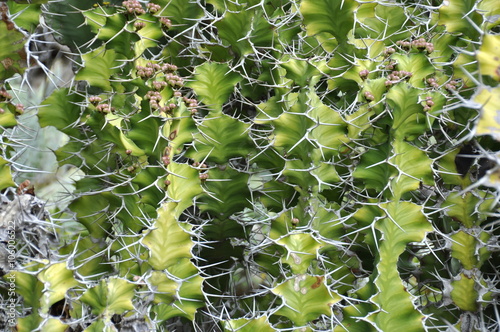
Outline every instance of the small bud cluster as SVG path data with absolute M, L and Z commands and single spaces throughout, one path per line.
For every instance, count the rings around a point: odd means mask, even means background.
M 192 166 L 196 168 L 198 168 L 202 170 L 204 170 L 208 169 L 208 166 L 206 164 L 198 162 L 193 162 Z
M 4 114 L 5 112 L 6 111 L 2 108 L 0 108 L 0 114 Z
M 407 41 L 404 41 L 400 40 L 396 42 L 396 46 L 397 45 L 404 49 L 410 49 L 411 45 L 411 42 Z
M 20 113 L 18 114 L 23 114 L 24 112 L 24 106 L 21 104 L 16 104 L 15 107 L 16 108 L 16 112 Z
M 168 29 L 172 27 L 172 23 L 171 20 L 165 17 L 161 17 L 160 19 L 160 23 L 166 28 Z
M 99 104 L 102 100 L 102 98 L 98 96 L 93 96 L 89 97 L 89 102 L 95 106 Z
M 369 91 L 365 91 L 364 94 L 365 99 L 370 102 L 371 101 L 375 100 L 375 98 L 373 94 Z
M 160 111 L 165 113 L 169 113 L 173 111 L 177 106 L 177 105 L 173 103 L 169 103 L 169 104 L 162 107 L 160 107 Z
M 136 31 L 138 31 L 145 27 L 146 25 L 146 23 L 142 21 L 135 21 L 134 23 L 134 27 Z
M 359 73 L 359 75 L 362 79 L 366 79 L 368 76 L 370 72 L 368 71 L 370 70 L 365 69 L 363 71 L 362 69 Z
M 5 89 L 1 89 L 0 92 L 0 99 L 1 101 L 8 100 L 12 99 L 12 97 Z
M 426 112 L 430 110 L 434 105 L 434 101 L 433 101 L 431 96 L 427 96 L 424 102 L 423 103 L 423 108 L 424 112 Z
M 171 160 L 170 158 L 171 148 L 169 145 L 165 150 L 162 157 L 162 160 L 165 166 L 168 166 L 170 164 Z M 166 179 L 165 184 L 168 186 L 170 183 L 171 182 L 167 180 Z M 168 183 L 166 182 L 168 181 Z
M 152 84 L 154 89 L 158 91 L 161 91 L 167 84 L 167 82 L 163 81 L 153 81 Z
M 392 86 L 392 85 L 397 83 L 403 79 L 411 78 L 412 74 L 411 72 L 403 71 L 393 71 L 387 76 L 387 80 L 385 81 L 385 85 L 388 87 Z
M 451 92 L 451 91 L 455 91 L 460 84 L 459 81 L 455 80 L 451 80 L 450 82 L 445 84 L 445 89 L 446 89 Z
M 385 67 L 386 70 L 394 70 L 397 64 L 395 61 L 391 60 L 390 61 Z
M 395 53 L 395 49 L 393 47 L 389 47 L 384 50 L 384 55 L 388 56 L 394 53 Z
M 434 51 L 434 47 L 433 43 L 427 42 L 424 38 L 420 38 L 410 42 L 408 41 L 397 41 L 396 44 L 402 48 L 408 50 L 411 48 L 414 48 L 420 50 L 426 50 L 428 54 L 429 53 L 432 53 Z
M 127 166 L 127 170 L 131 173 L 134 173 L 136 170 L 140 168 L 140 165 L 136 163 L 128 167 Z
M 172 64 L 164 64 L 161 66 L 161 70 L 165 73 L 174 72 L 178 69 L 176 65 Z
M 108 104 L 104 103 L 105 104 L 100 104 L 96 106 L 97 111 L 103 113 L 109 113 L 115 111 L 115 108 Z
M 147 6 L 148 9 L 150 13 L 154 14 L 155 13 L 156 13 L 161 10 L 161 6 L 157 4 L 152 3 L 148 3 Z
M 151 109 L 155 110 L 159 110 L 160 112 L 169 113 L 174 110 L 177 106 L 175 103 L 168 103 L 170 104 L 164 106 L 160 106 L 159 103 L 160 102 L 162 98 L 160 92 L 156 91 L 148 91 L 144 98 L 151 101 L 150 102 Z
M 140 66 L 136 66 L 137 74 L 139 76 L 144 79 L 147 79 L 154 76 L 157 70 L 160 70 L 160 66 L 157 64 L 152 63 L 148 63 L 147 62 L 146 67 Z
M 436 79 L 432 77 L 431 77 L 426 80 L 426 81 L 429 86 L 433 88 L 438 88 L 439 86 L 439 84 L 438 84 Z
M 168 155 L 164 155 L 163 157 L 162 155 L 162 160 L 165 166 L 168 166 L 169 165 L 171 161 L 169 156 Z
M 195 99 L 191 99 L 184 96 L 183 99 L 183 100 L 187 107 L 191 108 L 191 114 L 193 115 L 197 113 L 197 109 L 196 109 L 199 105 L 198 106 L 198 101 Z
M 127 1 L 123 1 L 122 4 L 126 9 L 128 13 L 133 14 L 140 15 L 145 14 L 145 10 L 143 9 L 141 4 L 139 1 L 135 0 L 125 0 Z
M 177 75 L 171 73 L 167 73 L 166 75 L 165 73 L 165 78 L 169 85 L 170 85 L 173 87 L 182 87 L 184 84 L 183 80 Z
M 208 167 L 206 164 L 198 162 L 195 162 L 191 165 L 194 167 L 198 169 L 199 169 L 200 172 L 199 177 L 202 182 L 206 181 L 209 177 L 209 174 L 207 173 Z
M 156 109 L 160 108 L 159 103 L 160 102 L 162 98 L 160 92 L 156 91 L 148 91 L 144 98 L 147 100 L 150 100 L 150 105 L 152 109 Z
M 179 76 L 171 74 L 177 70 L 177 66 L 170 64 L 164 64 L 160 66 L 159 64 L 155 63 L 148 62 L 145 67 L 141 66 L 136 66 L 137 75 L 144 79 L 152 78 L 157 72 L 162 72 L 166 74 L 167 81 L 172 81 L 172 83 L 169 82 L 172 86 L 177 85 L 182 86 L 183 84 L 182 80 Z

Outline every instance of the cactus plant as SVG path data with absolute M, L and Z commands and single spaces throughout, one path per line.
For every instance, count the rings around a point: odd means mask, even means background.
M 73 64 L 74 82 L 67 86 L 60 85 L 38 105 L 33 104 L 40 127 L 54 127 L 67 140 L 53 151 L 59 168 L 78 169 L 82 176 L 74 178 L 73 190 L 66 191 L 68 206 L 55 205 L 39 224 L 54 233 L 60 243 L 44 243 L 44 259 L 31 252 L 5 272 L 2 301 L 9 301 L 8 281 L 15 284 L 17 330 L 84 331 L 158 330 L 235 331 L 393 331 L 403 327 L 412 331 L 441 330 L 493 330 L 500 324 L 495 316 L 497 301 L 497 248 L 496 211 L 498 207 L 498 125 L 496 110 L 498 95 L 498 10 L 494 0 L 393 2 L 350 0 L 131 1 L 75 2 L 44 1 L 24 4 L 12 0 L 3 5 L 3 34 L 19 40 L 0 54 L 5 60 L 29 59 L 3 68 L 1 130 L 6 133 L 2 147 L 0 189 L 4 189 L 7 205 L 28 195 L 8 189 L 19 181 L 20 139 L 6 127 L 20 128 L 19 110 L 11 96 L 14 74 L 28 70 L 21 87 L 31 83 L 34 63 L 47 66 L 47 79 L 54 77 L 55 65 L 43 62 L 33 50 L 40 49 L 38 23 L 52 33 Z

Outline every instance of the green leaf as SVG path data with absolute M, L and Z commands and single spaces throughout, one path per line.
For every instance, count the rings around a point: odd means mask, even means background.
M 477 241 L 475 237 L 463 231 L 459 231 L 451 236 L 452 243 L 451 244 L 451 255 L 460 261 L 464 269 L 471 270 L 477 266 L 478 260 L 475 254 L 476 250 Z
M 92 313 L 110 318 L 113 314 L 121 314 L 128 310 L 133 310 L 134 308 L 132 301 L 134 294 L 135 285 L 123 279 L 115 278 L 111 278 L 106 280 L 103 279 L 99 284 L 89 289 L 81 296 L 80 300 L 89 305 L 92 309 Z
M 228 166 L 223 167 L 210 169 L 208 173 L 208 178 L 204 183 L 204 193 L 198 196 L 197 200 L 199 209 L 204 212 L 210 212 L 211 215 L 222 220 L 229 218 L 233 214 L 244 209 L 251 206 L 251 195 L 248 188 L 249 174 L 235 170 Z M 227 220 L 228 223 L 232 221 Z
M 436 69 L 434 67 L 427 56 L 423 53 L 410 53 L 409 55 L 397 54 L 393 54 L 390 59 L 394 60 L 397 64 L 397 69 L 400 71 L 406 71 L 411 73 L 411 77 L 409 78 L 408 83 L 412 86 L 418 88 L 425 88 L 425 79 L 430 75 L 434 74 Z
M 460 273 L 455 280 L 451 281 L 452 290 L 450 294 L 453 301 L 461 310 L 475 312 L 478 307 L 477 299 L 478 301 L 478 293 L 476 289 L 476 283 L 473 276 L 467 276 L 463 273 Z
M 252 53 L 252 47 L 249 38 L 244 38 L 249 35 L 249 31 L 253 22 L 254 17 L 253 12 L 254 11 L 248 10 L 237 12 L 226 12 L 221 19 L 216 21 L 215 25 L 219 31 L 219 35 L 222 40 L 224 45 L 230 47 L 236 51 L 240 56 Z
M 486 34 L 483 38 L 483 40 L 479 50 L 477 53 L 477 57 L 479 64 L 480 71 L 482 75 L 487 75 L 493 78 L 497 81 L 500 81 L 500 37 L 499 35 L 494 35 Z
M 41 331 L 46 332 L 44 331 L 57 332 L 67 332 L 70 327 L 59 320 L 60 319 L 54 318 L 50 318 L 45 321 L 41 328 Z
M 22 317 L 18 318 L 16 327 L 18 332 L 30 332 L 35 330 L 39 328 L 42 322 L 42 318 L 37 314 L 39 313 L 32 313 L 26 317 Z
M 196 23 L 197 19 L 203 17 L 204 10 L 198 3 L 184 0 L 156 0 L 155 3 L 159 4 L 162 8 L 162 10 L 156 14 L 159 16 L 163 16 L 167 17 L 171 20 L 172 24 L 172 28 L 169 30 L 176 31 L 184 31 Z
M 39 122 L 41 127 L 53 126 L 60 131 L 69 135 L 74 134 L 76 125 L 78 124 L 81 114 L 81 106 L 77 105 L 83 101 L 83 97 L 75 93 L 69 93 L 69 89 L 65 88 L 61 88 L 54 91 L 47 99 L 42 102 L 42 107 L 39 109 L 38 114 Z
M 69 261 L 75 268 L 77 274 L 90 281 L 98 281 L 102 279 L 102 276 L 114 272 L 114 268 L 107 261 L 104 253 L 107 253 L 107 244 L 103 241 L 99 241 L 89 236 L 84 232 L 77 234 L 82 236 L 76 241 L 59 249 L 60 253 L 68 256 L 72 255 L 75 257 Z
M 178 282 L 169 278 L 166 273 L 158 271 L 152 271 L 151 275 L 147 279 L 147 283 L 155 290 L 154 299 L 154 303 L 159 304 L 163 303 L 167 304 L 171 304 L 175 301 L 177 293 L 179 286 Z
M 445 154 L 443 154 L 437 163 L 438 167 L 437 169 L 440 176 L 446 184 L 458 185 L 464 188 L 470 185 L 470 177 L 466 176 L 462 177 L 458 172 L 457 167 L 455 161 L 457 156 L 460 152 L 460 147 L 450 151 Z
M 353 27 L 354 21 L 354 11 L 358 4 L 353 0 L 305 0 L 301 2 L 300 11 L 303 16 L 306 29 L 309 36 L 321 33 L 328 33 L 335 37 L 340 42 L 345 42 L 350 31 Z
M 249 319 L 242 318 L 234 320 L 228 320 L 223 322 L 224 326 L 224 331 L 247 331 L 272 332 L 276 331 L 270 324 L 267 316 L 261 316 L 261 317 Z
M 474 40 L 476 40 L 479 34 L 474 25 L 479 26 L 481 25 L 482 17 L 475 11 L 476 1 L 474 0 L 452 0 L 445 2 L 439 8 L 439 15 L 438 24 L 443 24 L 450 33 L 462 33 Z
M 478 13 L 479 12 L 484 16 L 483 27 L 484 25 L 483 31 L 488 31 L 496 26 L 500 23 L 500 8 L 496 0 L 483 0 L 477 4 Z
M 259 105 L 260 112 L 259 118 L 254 121 L 258 124 L 271 124 L 274 128 L 273 136 L 270 139 L 281 154 L 287 157 L 294 158 L 307 158 L 314 146 L 306 137 L 314 123 L 307 114 L 309 98 L 306 93 L 290 93 L 283 102 L 277 102 L 274 100 Z
M 174 213 L 177 203 L 171 202 L 163 205 L 158 212 L 158 217 L 154 225 L 154 229 L 149 232 L 143 239 L 142 242 L 150 251 L 149 263 L 154 269 L 159 270 L 169 269 L 173 266 L 180 264 L 190 267 L 193 264 L 188 260 L 192 258 L 191 251 L 193 244 L 190 236 L 183 227 L 181 227 L 175 217 Z
M 95 321 L 84 330 L 84 332 L 115 332 L 109 326 L 105 326 L 108 325 L 101 319 L 99 319 Z
M 3 111 L 2 113 L 0 110 L 0 126 L 4 128 L 13 127 L 17 124 L 15 106 L 9 103 L 0 103 L 0 107 Z
M 59 32 L 53 36 L 59 43 L 69 46 L 73 52 L 81 54 L 87 52 L 92 48 L 96 47 L 100 44 L 91 42 L 96 35 L 91 32 L 91 28 L 84 22 L 86 21 L 83 13 L 92 8 L 96 1 L 94 0 L 66 0 L 63 2 L 49 2 L 46 6 L 46 11 L 44 11 L 44 17 L 45 21 L 50 28 Z
M 299 234 L 291 234 L 282 238 L 277 241 L 278 244 L 282 245 L 287 249 L 287 253 L 286 257 L 282 257 L 281 261 L 290 265 L 293 273 L 296 274 L 301 274 L 306 273 L 307 269 L 309 268 L 312 261 L 317 258 L 317 252 L 324 244 L 315 239 L 311 234 L 305 233 Z
M 200 161 L 204 160 L 216 162 L 218 164 L 225 164 L 230 158 L 237 157 L 246 157 L 250 152 L 253 145 L 248 133 L 249 129 L 249 125 L 224 114 L 217 117 L 213 117 L 205 118 L 202 124 L 198 126 L 199 133 L 193 134 L 195 143 L 193 148 L 188 151 L 187 155 L 195 160 Z
M 374 282 L 379 291 L 373 298 L 373 302 L 380 306 L 380 312 L 375 313 L 374 321 L 379 329 L 383 331 L 394 331 L 405 325 L 406 331 L 425 331 L 422 322 L 424 316 L 415 308 L 410 294 L 402 282 L 398 270 L 398 259 L 405 249 L 408 243 L 422 241 L 427 233 L 433 230 L 432 226 L 427 220 L 421 211 L 421 206 L 405 201 L 385 203 L 379 206 L 386 212 L 386 218 L 377 221 L 376 228 L 384 234 L 379 247 L 379 254 L 380 260 L 377 266 L 377 276 Z
M 323 160 L 330 160 L 333 156 L 338 154 L 338 149 L 347 143 L 349 140 L 347 136 L 347 125 L 338 111 L 331 108 L 322 103 L 318 96 L 314 93 L 308 94 L 310 104 L 312 109 L 309 113 L 310 118 L 318 124 L 309 134 L 311 140 L 314 140 L 319 147 Z
M 112 226 L 108 221 L 105 212 L 111 207 L 116 204 L 116 198 L 113 193 L 103 192 L 104 193 L 93 195 L 84 195 L 74 200 L 69 206 L 71 210 L 76 212 L 78 221 L 86 227 L 91 237 L 98 238 L 105 238 L 107 233 L 109 232 Z M 86 184 L 86 179 L 82 179 L 76 184 Z
M 15 186 L 15 184 L 12 177 L 11 170 L 9 164 L 6 160 L 1 157 L 0 158 L 0 190 L 2 190 L 6 188 Z
M 362 180 L 366 188 L 372 188 L 381 191 L 387 187 L 390 178 L 397 172 L 394 167 L 387 163 L 387 159 L 389 158 L 390 147 L 387 143 L 373 148 L 362 154 L 360 161 L 353 173 L 354 178 Z
M 450 217 L 460 222 L 467 228 L 472 228 L 477 223 L 478 217 L 477 209 L 480 199 L 470 192 L 465 193 L 461 195 L 455 192 L 454 193 L 450 193 L 442 204 L 442 207 L 446 208 L 446 214 Z
M 331 292 L 326 286 L 323 277 L 301 274 L 284 282 L 272 289 L 273 293 L 279 296 L 283 299 L 283 305 L 272 315 L 277 315 L 286 317 L 292 321 L 296 326 L 302 326 L 313 320 L 317 319 L 321 315 L 331 316 L 331 307 L 342 299 L 336 294 Z
M 193 204 L 193 198 L 203 192 L 201 185 L 201 181 L 199 178 L 199 171 L 187 164 L 179 164 L 172 161 L 168 166 L 168 170 L 169 174 L 167 180 L 171 182 L 167 190 L 167 194 L 170 199 L 177 202 L 177 206 L 169 206 L 174 209 L 174 216 L 178 218 L 184 210 Z
M 3 277 L 8 282 L 14 281 L 16 285 L 15 288 L 16 293 L 20 294 L 23 298 L 25 304 L 35 309 L 39 309 L 41 305 L 40 300 L 42 297 L 44 286 L 34 275 L 18 271 L 12 271 Z M 41 263 L 37 268 L 40 268 Z M 10 277 L 10 280 L 5 278 Z
M 26 61 L 26 55 L 24 51 L 26 36 L 20 31 L 7 19 L 0 21 L 0 80 L 4 80 L 12 76 L 16 73 L 22 73 L 24 70 L 23 65 Z
M 38 279 L 45 285 L 44 293 L 41 300 L 42 304 L 42 310 L 46 313 L 50 310 L 51 305 L 65 298 L 67 291 L 72 288 L 77 286 L 79 283 L 73 278 L 73 271 L 66 269 L 66 263 L 57 263 L 44 270 L 38 275 Z
M 16 24 L 18 26 L 32 33 L 33 33 L 36 27 L 39 23 L 41 11 L 40 12 L 41 3 L 45 3 L 49 0 L 41 1 L 36 1 L 40 4 L 35 4 L 35 1 L 31 1 L 30 0 L 30 4 L 22 4 L 19 0 L 15 1 L 10 0 L 7 2 L 9 7 L 10 15 L 14 18 L 13 20 Z
M 427 127 L 426 117 L 422 106 L 419 102 L 419 90 L 416 89 L 405 83 L 399 83 L 391 88 L 387 94 L 387 102 L 391 109 L 391 113 L 393 118 L 393 123 L 391 131 L 396 139 L 407 140 L 412 140 L 417 136 L 423 133 Z
M 381 39 L 387 44 L 393 43 L 397 40 L 404 39 L 406 35 L 409 35 L 409 31 L 406 25 L 408 18 L 405 12 L 404 6 L 397 6 L 385 5 L 384 3 L 374 4 L 369 2 L 367 3 L 362 3 L 356 12 L 359 23 L 355 31 L 356 37 L 376 39 Z
M 291 59 L 281 64 L 281 68 L 282 67 L 286 69 L 286 77 L 292 80 L 299 86 L 304 87 L 308 85 L 314 77 L 320 75 L 320 73 L 318 69 L 308 61 L 296 59 Z
M 498 141 L 500 141 L 500 111 L 497 106 L 500 105 L 500 87 L 493 88 L 485 87 L 481 87 L 474 98 L 475 102 L 482 105 L 482 110 L 475 129 L 477 135 L 489 135 Z
M 421 183 L 429 185 L 433 185 L 434 183 L 432 167 L 432 160 L 427 156 L 425 152 L 403 141 L 397 140 L 393 144 L 393 151 L 394 155 L 389 159 L 389 163 L 393 165 L 399 172 L 398 176 L 392 180 L 391 185 L 395 197 L 398 198 L 404 193 L 418 189 Z
M 106 91 L 110 91 L 111 89 L 110 79 L 112 75 L 118 71 L 119 62 L 117 61 L 117 56 L 115 50 L 108 50 L 103 46 L 93 51 L 82 55 L 83 63 L 84 67 L 79 70 L 75 78 L 77 80 L 85 80 L 92 86 L 100 88 Z
M 220 114 L 222 111 L 222 105 L 227 101 L 229 96 L 234 90 L 236 84 L 242 80 L 242 78 L 239 74 L 232 72 L 227 64 L 223 64 L 210 62 L 205 62 L 205 63 L 195 68 L 195 74 L 193 80 L 186 85 L 193 89 L 197 95 L 199 100 L 205 104 L 215 114 Z
M 205 306 L 204 298 L 202 288 L 203 280 L 200 276 L 196 276 L 187 280 L 182 283 L 178 292 L 177 300 L 167 307 L 164 314 L 163 319 L 169 319 L 173 317 L 183 317 L 191 321 L 194 320 L 198 309 Z

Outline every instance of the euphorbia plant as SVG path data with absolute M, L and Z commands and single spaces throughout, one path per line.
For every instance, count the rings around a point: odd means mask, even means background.
M 38 108 L 40 126 L 55 126 L 69 140 L 54 152 L 60 165 L 77 167 L 86 175 L 76 181 L 67 211 L 79 225 L 78 231 L 64 236 L 60 247 L 52 249 L 62 258 L 39 262 L 35 271 L 25 264 L 15 273 L 24 284 L 17 289 L 33 311 L 19 319 L 18 330 L 55 329 L 117 330 L 129 328 L 214 330 L 391 331 L 404 327 L 410 331 L 495 328 L 496 267 L 494 214 L 498 201 L 495 152 L 497 147 L 493 115 L 498 77 L 495 73 L 498 20 L 494 1 L 452 1 L 437 5 L 336 0 L 205 1 L 159 0 L 147 2 L 47 2 L 41 10 L 45 23 L 57 33 L 56 40 L 71 47 L 76 74 L 74 85 L 54 91 Z M 38 304 L 28 294 L 35 291 L 45 295 Z M 80 29 L 60 29 L 74 22 Z M 26 12 L 40 8 L 25 4 Z M 8 3 L 20 13 L 19 4 Z

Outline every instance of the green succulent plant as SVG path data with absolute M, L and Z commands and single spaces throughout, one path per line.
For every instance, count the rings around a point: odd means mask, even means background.
M 9 1 L 3 4 L 0 33 L 15 43 L 2 42 L 0 57 L 0 129 L 2 133 L 0 187 L 8 204 L 30 195 L 10 189 L 22 178 L 18 158 L 26 144 L 19 137 L 22 87 L 33 81 L 35 66 L 47 68 L 47 79 L 57 77 L 55 65 L 38 56 L 42 43 L 40 26 L 54 35 L 52 45 L 71 62 L 75 80 L 69 85 L 54 83 L 55 90 L 38 105 L 32 105 L 41 128 L 56 127 L 63 142 L 52 152 L 60 169 L 79 169 L 64 206 L 57 204 L 39 218 L 41 225 L 52 225 L 56 241 L 45 244 L 47 258 L 31 253 L 15 258 L 15 265 L 6 269 L 0 300 L 9 302 L 8 280 L 15 280 L 17 331 L 179 331 L 362 331 L 493 330 L 497 328 L 498 233 L 496 222 L 499 196 L 498 143 L 499 13 L 495 0 L 414 1 L 297 0 L 199 1 L 170 0 L 132 1 Z M 11 86 L 26 71 L 20 90 Z M 35 242 L 47 235 L 38 232 Z

